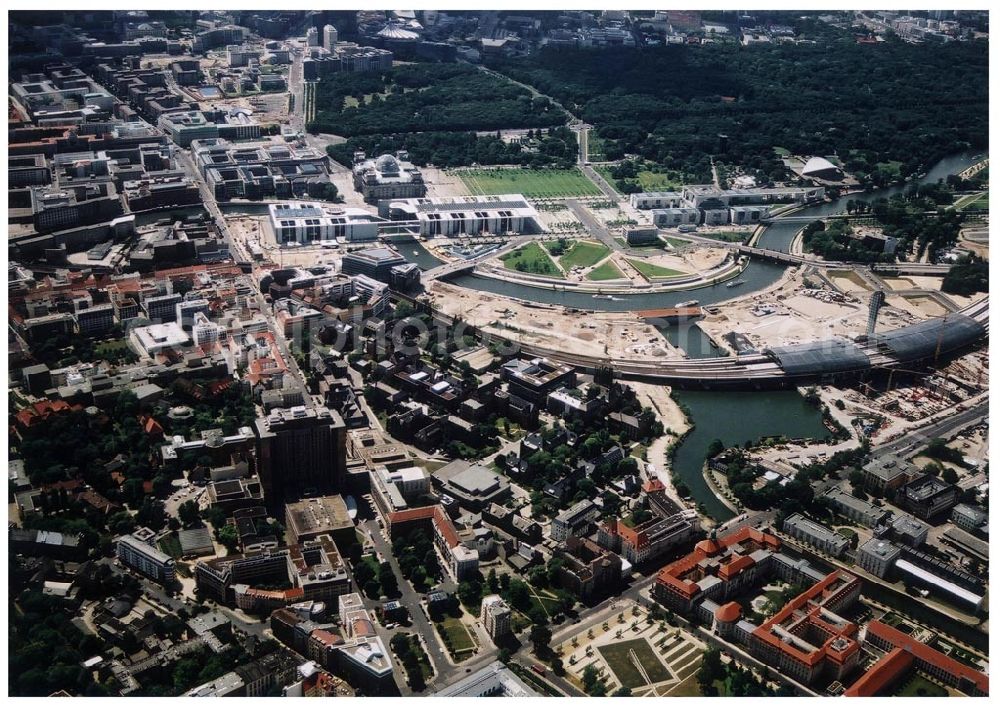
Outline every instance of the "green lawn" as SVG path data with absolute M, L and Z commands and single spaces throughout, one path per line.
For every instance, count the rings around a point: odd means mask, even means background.
M 446 617 L 444 620 L 436 625 L 439 633 L 445 641 L 451 654 L 456 657 L 466 652 L 470 652 L 475 648 L 475 644 L 472 639 L 466 627 L 459 619 L 452 617 Z
M 558 267 L 542 247 L 535 242 L 531 242 L 504 255 L 501 259 L 505 268 L 516 271 L 554 277 L 558 277 L 562 275 Z
M 599 651 L 618 680 L 624 686 L 631 689 L 643 686 L 662 682 L 671 679 L 671 673 L 662 663 L 656 655 L 646 639 L 635 639 L 598 647 Z M 635 663 L 636 659 L 650 679 L 648 682 Z M 635 660 L 630 656 L 634 652 Z
M 592 130 L 587 135 L 587 159 L 593 161 L 600 161 L 605 159 L 604 150 L 604 141 L 596 135 Z
M 902 684 L 891 694 L 896 697 L 947 697 L 948 693 L 945 689 L 930 681 L 917 673 L 914 673 L 909 680 Z
M 433 670 L 430 663 L 427 655 L 417 636 L 415 635 L 409 635 L 409 643 L 414 653 L 417 657 L 422 677 L 425 681 L 430 679 L 433 674 Z
M 159 542 L 160 550 L 175 559 L 179 558 L 184 554 L 176 533 L 172 533 L 163 537 Z
M 126 339 L 121 338 L 97 343 L 94 347 L 94 352 L 99 357 L 103 357 L 116 352 L 129 349 L 129 347 Z
M 980 194 L 970 195 L 965 196 L 956 201 L 955 208 L 962 210 L 968 209 L 972 210 L 977 209 L 989 209 L 989 193 L 985 192 Z
M 478 195 L 507 194 L 521 194 L 528 198 L 546 198 L 588 196 L 600 196 L 602 192 L 578 168 L 537 170 L 515 168 L 511 169 L 461 170 L 456 173 L 472 193 Z
M 787 148 L 776 146 L 772 148 L 776 154 L 780 157 L 786 157 L 790 156 L 790 152 Z
M 647 170 L 637 172 L 637 179 L 644 191 L 672 191 L 680 187 L 683 183 L 668 173 L 660 173 Z
M 591 271 L 586 275 L 586 279 L 593 281 L 613 280 L 614 279 L 625 278 L 625 276 L 617 266 L 610 260 L 609 260 Z
M 610 250 L 607 246 L 601 243 L 589 241 L 578 241 L 558 260 L 563 269 L 567 271 L 576 266 L 587 267 L 594 265 L 607 256 Z
M 685 275 L 683 272 L 642 261 L 633 259 L 628 259 L 629 264 L 631 265 L 644 276 L 649 279 L 670 278 Z
M 643 191 L 672 191 L 677 189 L 684 183 L 679 175 L 666 172 L 655 172 L 651 170 L 639 170 L 634 178 L 639 184 Z M 618 189 L 615 178 L 611 175 L 611 167 L 606 165 L 594 167 L 613 188 Z
M 754 232 L 741 230 L 742 231 L 726 231 L 706 234 L 706 237 L 728 242 L 733 243 L 739 242 L 741 243 L 746 241 Z

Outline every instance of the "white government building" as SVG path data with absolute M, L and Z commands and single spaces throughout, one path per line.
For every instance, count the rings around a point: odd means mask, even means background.
M 301 244 L 317 241 L 345 240 L 350 241 L 373 241 L 377 239 L 379 219 L 363 209 L 330 204 L 319 202 L 284 202 L 269 205 L 269 226 L 276 242 L 282 244 L 294 242 Z

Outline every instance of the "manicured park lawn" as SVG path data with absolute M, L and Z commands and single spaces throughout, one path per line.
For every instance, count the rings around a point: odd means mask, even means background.
M 610 259 L 604 263 L 591 271 L 587 274 L 586 279 L 594 281 L 599 281 L 616 279 L 626 277 Z
M 536 243 L 531 242 L 504 255 L 501 259 L 505 268 L 522 272 L 555 277 L 561 275 L 559 269 L 543 248 Z
M 515 169 L 461 170 L 456 173 L 474 195 L 521 194 L 528 198 L 545 198 L 587 196 L 599 196 L 601 192 L 578 168 L 564 169 L 547 169 L 537 170 L 513 168 Z
M 651 279 L 664 278 L 670 278 L 685 275 L 683 272 L 642 261 L 633 259 L 628 259 L 629 264 L 647 278 Z
M 671 678 L 671 674 L 654 653 L 647 640 L 643 639 L 635 639 L 597 647 L 611 670 L 622 685 L 631 689 L 668 680 Z M 634 662 L 637 660 L 649 678 L 648 682 Z M 634 652 L 635 660 L 629 655 Z
M 464 652 L 471 651 L 475 645 L 466 627 L 459 619 L 452 617 L 446 617 L 442 622 L 437 624 L 437 628 L 443 639 L 446 637 L 449 641 L 452 655 L 458 655 Z
M 558 260 L 565 271 L 577 266 L 588 267 L 597 263 L 611 251 L 606 245 L 590 241 L 578 241 Z

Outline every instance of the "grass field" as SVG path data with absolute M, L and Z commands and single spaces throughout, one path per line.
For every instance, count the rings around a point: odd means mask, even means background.
M 636 639 L 598 647 L 599 651 L 618 680 L 624 686 L 631 689 L 668 680 L 671 678 L 671 674 L 654 653 L 647 640 L 643 639 Z M 629 655 L 633 650 L 636 659 L 649 677 L 648 682 Z
M 441 622 L 437 624 L 437 628 L 443 639 L 447 638 L 446 644 L 450 646 L 450 651 L 455 658 L 464 653 L 471 651 L 476 647 L 467 629 L 459 619 L 451 617 L 447 617 Z
M 504 255 L 501 260 L 506 268 L 520 272 L 556 277 L 561 275 L 559 269 L 544 249 L 535 242 L 531 242 Z
M 633 259 L 628 259 L 629 264 L 646 277 L 650 279 L 669 278 L 685 275 L 683 272 L 642 261 Z
M 576 266 L 587 267 L 594 265 L 602 259 L 606 257 L 610 250 L 606 245 L 600 243 L 589 241 L 577 241 L 559 260 L 560 265 L 567 271 Z
M 597 281 L 610 280 L 620 278 L 624 278 L 625 276 L 610 259 L 600 266 L 589 272 L 586 276 L 587 280 Z
M 786 157 L 790 156 L 790 152 L 787 148 L 776 146 L 772 148 L 776 154 L 780 157 Z
M 506 194 L 521 194 L 528 198 L 544 198 L 590 196 L 598 196 L 603 193 L 577 168 L 532 170 L 515 168 L 513 169 L 479 170 L 462 170 L 455 173 L 461 178 L 472 194 L 479 195 Z

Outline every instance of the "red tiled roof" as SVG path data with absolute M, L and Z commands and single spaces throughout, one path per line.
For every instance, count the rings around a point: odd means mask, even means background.
M 390 525 L 415 521 L 431 519 L 434 515 L 434 506 L 425 506 L 393 512 L 388 515 L 388 522 Z
M 741 607 L 736 601 L 731 601 L 720 607 L 716 610 L 715 615 L 716 620 L 720 622 L 729 623 L 737 621 L 741 615 L 742 611 Z
M 928 664 L 940 667 L 948 672 L 973 682 L 984 695 L 989 695 L 989 681 L 988 676 L 919 641 L 895 628 L 876 620 L 869 623 L 867 629 L 869 636 L 873 634 L 890 643 L 895 647 L 902 648 L 916 658 Z
M 448 547 L 453 548 L 459 545 L 460 542 L 454 525 L 442 506 L 438 505 L 434 507 L 434 522 L 439 532 L 444 538 Z
M 914 658 L 912 654 L 898 646 L 884 656 L 859 679 L 845 691 L 844 696 L 853 697 L 873 697 L 893 683 L 912 666 Z
M 310 637 L 328 646 L 343 644 L 343 639 L 338 635 L 325 629 L 316 629 L 311 633 Z

